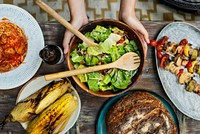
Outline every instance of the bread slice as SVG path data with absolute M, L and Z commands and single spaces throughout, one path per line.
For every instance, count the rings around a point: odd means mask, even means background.
M 114 104 L 109 110 L 107 114 L 106 119 L 107 133 L 110 134 L 128 134 L 126 133 L 135 134 L 141 134 L 145 133 L 152 134 L 161 133 L 170 134 L 174 134 L 178 133 L 177 128 L 177 127 L 173 121 L 169 113 L 162 103 L 162 102 L 152 95 L 146 92 L 135 92 L 127 95 L 123 97 Z

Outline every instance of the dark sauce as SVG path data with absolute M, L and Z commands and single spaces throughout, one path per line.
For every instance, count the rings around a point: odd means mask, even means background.
M 48 45 L 46 46 L 40 51 L 39 55 L 43 60 L 44 62 L 51 65 L 56 64 L 58 64 L 62 62 L 63 60 L 63 53 L 60 47 L 59 49 L 59 46 L 53 45 L 52 45 Z

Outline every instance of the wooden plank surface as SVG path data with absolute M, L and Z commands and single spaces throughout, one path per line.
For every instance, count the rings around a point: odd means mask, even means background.
M 136 85 L 131 89 L 143 89 L 155 92 L 165 98 L 173 107 L 178 117 L 180 124 L 181 134 L 187 133 L 192 134 L 196 134 L 200 133 L 200 121 L 195 120 L 188 117 L 184 115 L 178 110 L 174 106 L 166 95 L 163 89 L 159 78 L 157 72 L 155 63 L 155 59 L 154 50 L 152 47 L 148 47 L 147 59 L 145 62 L 145 66 L 142 74 Z M 88 94 L 84 91 L 83 91 L 74 83 L 72 79 L 71 79 L 74 86 L 77 90 L 81 98 L 82 107 L 81 108 L 81 112 L 79 118 L 77 122 L 74 126 L 68 133 L 73 134 L 79 133 L 84 134 L 91 134 L 96 133 L 96 125 L 98 118 L 99 113 L 104 105 L 110 98 L 102 98 L 98 97 Z M 45 41 L 45 45 L 55 44 L 62 46 L 62 42 L 65 28 L 56 22 L 50 22 L 48 23 L 40 23 L 41 28 L 43 32 Z M 0 90 L 0 123 L 4 118 L 5 116 L 9 114 L 10 110 L 14 107 L 16 98 L 17 95 L 23 85 L 17 88 L 9 90 Z M 41 66 L 34 77 L 45 74 L 57 72 L 67 70 L 66 62 L 58 65 L 48 65 L 43 62 Z M 150 35 L 150 39 L 155 39 L 160 30 L 167 24 L 171 22 L 146 22 L 142 22 Z M 24 134 L 25 132 L 19 123 L 10 123 L 5 125 L 4 129 L 0 130 L 0 134 Z M 200 22 L 188 22 L 190 23 L 200 28 Z

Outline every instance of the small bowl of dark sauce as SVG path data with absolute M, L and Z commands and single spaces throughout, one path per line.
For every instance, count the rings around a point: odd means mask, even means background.
M 44 62 L 50 65 L 59 64 L 63 62 L 64 60 L 63 52 L 61 48 L 59 46 L 55 45 L 47 45 L 39 52 L 39 56 L 42 58 L 43 62 Z

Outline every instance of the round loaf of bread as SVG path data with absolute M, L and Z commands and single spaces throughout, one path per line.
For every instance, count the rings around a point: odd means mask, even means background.
M 170 114 L 164 106 L 161 101 L 149 93 L 140 91 L 136 92 L 134 92 L 126 95 L 116 102 L 109 110 L 106 117 L 106 125 L 107 133 L 110 134 L 177 134 L 178 130 L 176 125 L 172 119 L 171 115 Z

